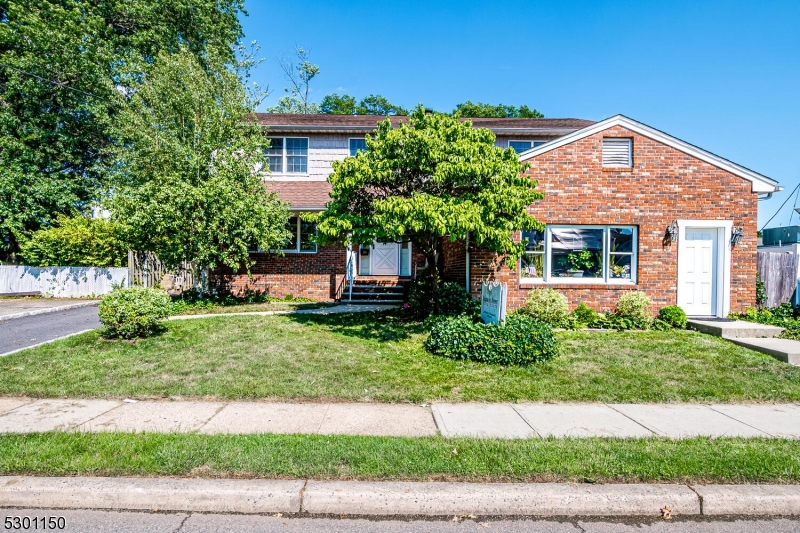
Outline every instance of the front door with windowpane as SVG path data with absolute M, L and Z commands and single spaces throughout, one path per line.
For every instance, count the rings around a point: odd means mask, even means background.
M 681 248 L 679 259 L 681 285 L 679 305 L 689 316 L 716 316 L 717 289 L 716 285 L 718 232 L 717 228 L 686 228 L 684 242 Z

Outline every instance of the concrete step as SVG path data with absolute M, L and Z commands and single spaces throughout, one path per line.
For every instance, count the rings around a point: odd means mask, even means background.
M 348 300 L 346 295 L 342 298 L 341 303 L 348 304 L 356 305 L 367 304 L 401 304 L 405 301 L 401 299 L 387 299 L 383 298 L 379 299 L 356 299 L 354 294 L 353 300 Z
M 769 355 L 779 360 L 793 365 L 800 366 L 800 341 L 776 338 L 742 338 L 740 337 L 727 339 L 736 344 Z
M 689 318 L 688 323 L 689 327 L 698 331 L 727 339 L 744 338 L 771 338 L 778 337 L 785 329 L 775 326 L 754 323 L 743 321 L 733 321 L 727 322 L 711 321 L 693 318 Z

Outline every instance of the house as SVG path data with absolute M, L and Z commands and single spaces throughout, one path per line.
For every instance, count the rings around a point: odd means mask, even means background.
M 444 278 L 466 284 L 477 297 L 483 279 L 507 282 L 509 308 L 521 306 L 530 288 L 551 287 L 564 293 L 573 307 L 582 301 L 599 310 L 610 310 L 624 291 L 639 290 L 648 294 L 656 307 L 678 303 L 689 315 L 722 317 L 755 304 L 757 200 L 779 189 L 776 181 L 620 114 L 599 122 L 575 119 L 472 119 L 473 126 L 489 128 L 495 133 L 497 146 L 515 148 L 521 160 L 530 163 L 529 174 L 546 197 L 530 207 L 530 212 L 546 225 L 544 232 L 523 232 L 515 237 L 527 241 L 527 253 L 521 261 L 509 265 L 505 258 L 462 241 L 444 243 Z M 259 118 L 272 142 L 268 154 L 271 172 L 265 185 L 293 206 L 288 226 L 294 235 L 282 258 L 255 253 L 251 278 L 243 272 L 218 272 L 218 281 L 231 292 L 257 291 L 279 296 L 290 294 L 326 301 L 343 297 L 347 265 L 352 265 L 358 287 L 369 293 L 384 285 L 390 293 L 412 278 L 425 262 L 408 244 L 380 243 L 354 251 L 335 246 L 317 246 L 312 239 L 315 228 L 303 220 L 303 213 L 324 210 L 331 186 L 326 181 L 333 160 L 340 160 L 365 148 L 364 138 L 384 116 L 260 114 Z M 406 117 L 391 117 L 395 125 Z

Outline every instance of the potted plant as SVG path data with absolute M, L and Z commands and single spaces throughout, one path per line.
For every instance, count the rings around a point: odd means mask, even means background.
M 591 270 L 595 265 L 592 253 L 587 248 L 583 248 L 580 252 L 576 253 L 573 252 L 567 255 L 567 259 L 571 268 L 567 271 L 573 277 L 583 277 L 584 271 Z

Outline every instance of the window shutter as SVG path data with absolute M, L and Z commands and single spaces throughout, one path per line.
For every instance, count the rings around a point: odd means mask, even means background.
M 632 167 L 631 155 L 632 149 L 632 139 L 626 138 L 603 138 L 603 167 Z

